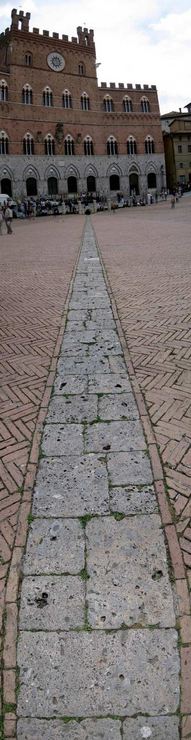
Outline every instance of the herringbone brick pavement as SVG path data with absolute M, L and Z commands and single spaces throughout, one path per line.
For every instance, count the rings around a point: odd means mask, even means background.
M 56 220 L 52 219 L 14 223 L 14 233 L 12 237 L 6 235 L 0 236 L 1 284 L 0 311 L 1 316 L 0 329 L 0 552 L 0 583 L 1 605 L 3 606 L 5 581 L 14 543 L 23 485 L 28 463 L 39 407 L 43 396 L 51 359 L 54 351 L 68 289 L 79 249 L 84 220 L 81 216 L 76 220 L 74 230 L 74 217 Z
M 186 568 L 191 569 L 191 239 L 191 196 L 184 196 L 173 212 L 168 202 L 147 208 L 127 209 L 114 214 L 102 214 L 94 216 L 93 221 L 102 255 L 137 378 L 143 393 L 162 459 L 166 479 L 166 483 Z

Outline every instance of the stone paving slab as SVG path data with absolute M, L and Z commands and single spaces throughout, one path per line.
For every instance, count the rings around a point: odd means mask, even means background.
M 63 376 L 58 372 L 54 385 L 54 395 L 72 394 L 75 395 L 83 393 L 87 393 L 88 385 L 88 380 L 87 376 L 78 376 L 73 373 L 69 375 L 63 373 Z
M 66 576 L 40 576 L 30 577 L 25 578 L 22 590 L 20 612 L 20 628 L 24 630 L 67 630 L 73 628 L 78 628 L 84 626 L 85 608 L 85 585 L 81 578 Z
M 129 516 L 137 514 L 141 515 L 157 513 L 158 509 L 155 492 L 153 486 L 132 486 L 126 487 L 110 488 L 110 505 L 111 511 L 116 512 L 120 512 L 125 514 Z
M 179 718 L 174 716 L 175 717 L 143 717 L 132 719 L 126 719 L 123 725 L 123 740 L 179 740 Z
M 117 522 L 113 517 L 90 521 L 86 528 L 87 548 L 87 570 L 90 577 L 87 583 L 88 616 L 89 622 L 93 628 L 117 629 L 124 625 L 131 626 L 136 624 L 140 626 L 156 625 L 162 627 L 171 627 L 175 625 L 175 619 L 172 593 L 169 587 L 166 552 L 160 522 L 160 517 L 156 515 L 124 519 Z
M 47 422 L 52 423 L 57 423 L 61 424 L 66 422 L 70 423 L 87 421 L 91 422 L 96 420 L 98 415 L 98 398 L 92 394 L 93 395 L 74 396 L 58 398 L 52 398 L 47 416 Z
M 153 479 L 150 462 L 146 453 L 138 450 L 133 452 L 129 451 L 128 453 L 122 452 L 110 454 L 108 456 L 108 468 L 111 485 L 116 486 L 132 484 L 140 484 L 140 485 L 152 483 Z
M 68 517 L 73 516 L 83 516 L 87 514 L 105 514 L 109 513 L 109 494 L 108 477 L 106 463 L 93 453 L 87 456 L 71 456 L 65 458 L 64 461 L 57 458 L 42 459 L 40 463 L 34 495 L 33 504 L 33 513 L 41 517 L 50 516 Z
M 31 633 L 21 632 L 18 648 L 18 664 L 20 671 L 20 690 L 18 698 L 18 714 L 23 716 L 50 717 L 54 715 L 81 717 L 115 715 L 122 716 L 127 715 L 131 716 L 139 712 L 153 715 L 177 712 L 179 697 L 179 683 L 178 679 L 179 659 L 177 648 L 177 635 L 175 630 L 135 630 L 131 629 L 112 633 L 96 632 Z
M 97 327 L 102 328 L 111 328 L 115 329 L 115 323 L 112 314 L 111 309 L 91 309 L 83 309 L 73 310 L 69 309 L 67 318 L 66 333 L 69 331 L 72 331 L 72 327 L 73 323 L 81 325 L 81 330 L 84 330 L 84 325 L 89 331 L 90 329 L 89 323 L 93 323 L 97 329 Z
M 107 374 L 100 374 L 94 373 L 96 374 L 89 375 L 89 392 L 92 393 L 106 394 L 128 392 L 132 392 L 131 385 L 127 375 L 127 373 L 123 374 L 118 374 L 112 375 L 111 373 Z
M 124 361 L 122 357 L 116 357 L 114 354 L 113 356 L 110 352 L 109 359 L 110 371 L 113 373 L 119 373 L 126 372 L 126 366 Z
M 99 452 L 111 450 L 111 452 L 120 451 L 118 452 L 125 451 L 142 450 L 146 449 L 145 439 L 138 420 L 126 421 L 113 421 L 106 423 L 99 422 L 91 425 L 88 424 L 85 430 L 84 434 L 85 452 Z
M 78 308 L 80 309 L 85 308 L 90 310 L 95 309 L 107 308 L 111 305 L 110 304 L 109 298 L 105 296 L 105 294 L 96 297 L 94 290 L 93 293 L 93 298 L 85 296 L 84 299 L 81 294 L 80 292 L 79 295 L 79 299 L 78 297 L 74 297 L 72 298 L 70 303 L 71 309 L 78 310 Z
M 80 332 L 78 331 L 72 331 L 71 329 L 66 332 L 65 332 L 63 340 L 61 347 L 61 351 L 62 351 L 71 347 L 74 345 L 76 347 L 84 345 L 87 346 L 96 343 L 97 337 L 96 331 L 92 331 L 84 330 L 84 326 L 83 328 Z
M 112 420 L 135 419 L 139 418 L 138 410 L 134 398 L 133 393 L 129 392 L 130 393 L 124 393 L 120 395 L 114 394 L 109 394 L 105 397 L 99 398 L 99 417 L 103 420 Z
M 68 374 L 85 375 L 97 373 L 121 372 L 121 367 L 118 368 L 118 370 L 113 370 L 110 368 L 109 359 L 108 357 L 103 356 L 103 352 L 100 356 L 87 357 L 86 360 L 81 360 L 75 357 L 60 359 L 58 363 L 58 370 L 59 374 L 64 376 Z
M 32 525 L 29 534 L 27 546 L 27 551 L 24 557 L 24 563 L 23 570 L 25 575 L 39 574 L 52 574 L 67 573 L 74 574 L 79 573 L 84 566 L 84 537 L 82 528 L 79 522 L 72 519 L 68 519 L 64 521 L 60 519 L 47 520 L 43 519 L 36 519 Z
M 79 454 L 83 454 L 84 450 L 83 435 L 83 428 L 82 424 L 69 424 L 46 424 L 42 442 L 42 451 L 45 455 L 49 456 L 58 455 L 67 455 L 71 454 L 75 452 Z
M 18 721 L 18 740 L 42 740 L 72 740 L 121 740 L 121 723 L 119 720 L 105 719 L 88 719 L 77 723 L 77 722 L 73 720 L 69 721 L 65 724 L 63 720 L 48 720 L 24 719 Z M 174 740 L 170 736 L 168 740 Z

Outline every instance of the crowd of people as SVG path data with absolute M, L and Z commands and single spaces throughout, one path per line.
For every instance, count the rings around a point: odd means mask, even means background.
M 56 215 L 83 213 L 87 214 L 93 211 L 114 210 L 119 208 L 143 206 L 155 204 L 160 200 L 166 201 L 169 196 L 170 198 L 171 207 L 174 208 L 179 199 L 184 192 L 180 186 L 171 193 L 167 189 L 163 189 L 159 194 L 156 190 L 154 193 L 148 192 L 139 196 L 134 190 L 126 199 L 120 191 L 115 198 L 108 197 L 104 194 L 83 193 L 72 197 L 64 198 L 61 196 L 53 198 L 46 196 L 26 198 L 21 201 L 13 201 L 9 197 L 0 207 L 0 234 L 3 234 L 3 224 L 5 224 L 6 234 L 12 234 L 12 218 L 25 218 L 29 219 L 37 216 Z

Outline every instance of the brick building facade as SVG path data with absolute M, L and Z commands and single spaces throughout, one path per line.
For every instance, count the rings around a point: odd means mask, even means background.
M 0 34 L 0 175 L 1 191 L 20 197 L 38 194 L 72 194 L 87 191 L 114 195 L 120 190 L 125 195 L 135 191 L 140 194 L 156 187 L 159 192 L 165 184 L 165 166 L 159 107 L 156 86 L 124 84 L 104 83 L 98 86 L 96 70 L 96 54 L 93 30 L 77 28 L 77 36 L 68 41 L 67 35 L 51 34 L 45 30 L 40 35 L 38 27 L 29 32 L 30 14 L 13 9 L 11 27 Z

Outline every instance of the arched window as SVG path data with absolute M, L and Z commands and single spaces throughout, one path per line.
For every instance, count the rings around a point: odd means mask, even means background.
M 112 96 L 106 95 L 104 99 L 104 109 L 106 112 L 110 112 L 114 111 L 114 107 L 112 98 L 110 97 Z
M 130 98 L 127 96 L 126 95 L 123 99 L 123 108 L 124 112 L 129 113 L 130 111 L 131 113 L 133 109 L 132 105 L 132 101 L 131 98 Z
M 7 134 L 3 131 L 1 131 L 0 134 L 0 153 L 1 155 L 5 155 L 9 153 L 9 142 Z
M 68 177 L 68 193 L 71 194 L 76 194 L 77 192 L 77 178 L 75 176 L 72 176 Z
M 8 87 L 6 81 L 2 80 L 0 82 L 0 102 L 3 102 L 8 100 Z
M 1 192 L 2 194 L 6 194 L 11 197 L 12 197 L 12 183 L 10 178 L 8 177 L 3 177 L 1 181 Z
M 128 140 L 127 141 L 127 154 L 130 155 L 136 155 L 137 151 L 137 148 L 136 141 L 133 136 L 129 136 Z
M 45 139 L 45 154 L 51 156 L 55 154 L 55 144 L 53 136 L 51 134 L 47 134 L 47 135 Z
M 90 104 L 89 97 L 85 91 L 81 96 L 81 106 L 82 110 L 84 110 L 86 111 L 90 109 Z
M 31 67 L 33 62 L 32 54 L 31 52 L 27 52 L 25 55 L 25 65 Z
M 84 140 L 84 154 L 87 155 L 92 155 L 94 154 L 93 143 L 93 142 L 90 136 L 87 135 L 85 139 Z
M 129 180 L 130 194 L 133 195 L 139 195 L 139 177 L 137 173 L 136 172 L 132 172 L 131 174 L 130 172 Z
M 156 174 L 153 172 L 149 173 L 148 174 L 147 179 L 148 189 L 156 188 Z
M 146 97 L 142 97 L 141 102 L 141 108 L 142 112 L 146 113 L 150 112 L 150 105 L 148 99 Z
M 68 109 L 72 108 L 72 101 L 71 94 L 68 90 L 64 90 L 63 97 L 62 96 L 63 106 L 64 108 Z
M 96 192 L 96 180 L 94 176 L 93 175 L 89 175 L 87 178 L 87 190 L 89 193 L 93 193 Z
M 34 142 L 33 138 L 31 134 L 27 132 L 24 137 L 23 142 L 23 152 L 24 154 L 29 156 L 34 154 Z
M 53 195 L 57 195 L 58 193 L 58 181 L 56 177 L 52 176 L 50 177 L 49 177 L 47 182 L 48 186 L 48 194 L 52 196 Z
M 114 174 L 110 176 L 110 189 L 111 191 L 115 191 L 120 190 L 120 180 L 119 175 L 115 174 Z
M 113 155 L 117 155 L 118 153 L 118 148 L 116 138 L 115 140 L 114 136 L 110 136 L 108 140 L 107 141 L 107 153 L 109 156 Z
M 81 74 L 81 76 L 85 74 L 84 64 L 82 62 L 80 64 L 79 62 L 78 68 L 78 72 L 80 76 Z
M 71 135 L 69 134 L 68 134 L 65 139 L 64 142 L 64 147 L 65 155 L 74 155 L 74 141 Z
M 26 186 L 27 196 L 36 196 L 37 194 L 37 182 L 36 177 L 28 177 L 26 181 Z
M 27 84 L 23 87 L 22 94 L 22 100 L 23 104 L 27 105 L 31 105 L 33 102 L 33 96 L 32 89 L 29 84 Z
M 52 107 L 53 105 L 53 95 L 51 90 L 50 87 L 47 86 L 43 91 L 43 105 L 47 107 Z
M 152 137 L 151 136 L 147 136 L 147 138 L 145 140 L 145 153 L 148 154 L 153 154 L 154 152 L 154 141 Z

